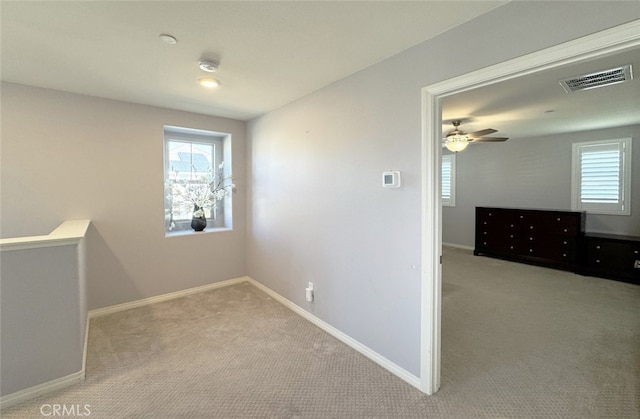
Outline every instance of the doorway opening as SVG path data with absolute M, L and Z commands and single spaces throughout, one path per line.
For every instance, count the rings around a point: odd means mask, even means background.
M 421 390 L 430 395 L 436 393 L 440 386 L 441 326 L 442 280 L 441 258 L 442 250 L 442 221 L 440 179 L 440 171 L 442 124 L 441 100 L 446 97 L 470 90 L 558 67 L 590 60 L 611 54 L 623 52 L 640 46 L 640 21 L 635 21 L 555 46 L 435 84 L 427 86 L 422 89 L 422 211 L 422 275 L 421 308 L 421 371 L 420 376 Z

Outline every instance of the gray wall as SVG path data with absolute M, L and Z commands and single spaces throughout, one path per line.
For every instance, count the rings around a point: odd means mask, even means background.
M 92 219 L 87 237 L 87 278 L 88 308 L 92 309 L 140 299 L 245 275 L 245 160 L 245 122 L 127 103 L 7 83 L 3 83 L 1 101 L 2 133 L 2 164 L 0 168 L 2 195 L 1 208 L 1 230 L 3 238 L 36 235 L 52 230 L 66 219 Z M 233 168 L 239 192 L 233 196 L 234 230 L 229 232 L 203 233 L 193 236 L 164 237 L 163 185 L 163 128 L 164 124 L 232 133 Z
M 415 375 L 420 372 L 420 247 L 421 87 L 632 20 L 640 18 L 640 2 L 579 2 L 531 2 L 513 2 L 358 73 L 352 75 L 252 122 L 249 129 L 251 166 L 248 176 L 252 185 L 249 203 L 247 265 L 249 275 Z M 403 171 L 403 187 L 399 190 L 381 189 L 381 172 L 390 169 Z M 308 281 L 315 282 L 315 303 L 304 302 L 304 290 Z
M 86 317 L 84 289 L 81 276 L 82 252 L 76 244 L 59 246 L 7 251 L 2 251 L 2 261 L 0 269 L 2 291 L 0 305 L 1 332 L 0 347 L 0 388 L 2 396 L 78 372 L 82 369 L 84 334 L 84 322 Z
M 504 143 L 473 144 L 456 156 L 456 207 L 443 207 L 443 242 L 472 247 L 474 243 L 475 227 L 475 206 L 487 206 L 571 210 L 571 189 L 572 143 L 577 142 L 633 137 L 631 216 L 587 214 L 586 231 L 636 235 L 640 236 L 640 172 L 640 125 L 616 128 L 524 139 L 512 139 Z
M 251 125 L 250 165 L 245 183 L 244 122 L 8 84 L 2 84 L 1 236 L 24 236 L 49 231 L 65 219 L 86 218 L 94 221 L 87 238 L 89 309 L 129 301 L 248 274 L 414 374 L 419 376 L 420 348 L 420 143 L 421 87 L 635 19 L 640 18 L 640 2 L 513 2 L 256 120 Z M 233 133 L 234 172 L 240 192 L 234 196 L 234 232 L 167 238 L 163 237 L 162 126 L 166 124 Z M 403 171 L 403 188 L 395 191 L 381 189 L 381 171 L 395 169 Z M 304 303 L 306 281 L 316 282 L 316 300 L 313 304 Z M 246 208 L 243 191 L 253 183 L 252 203 Z M 243 216 L 247 209 L 249 229 L 246 242 Z

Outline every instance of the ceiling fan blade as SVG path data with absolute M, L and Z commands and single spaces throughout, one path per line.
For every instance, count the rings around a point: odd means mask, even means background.
M 476 138 L 495 133 L 498 130 L 492 129 L 485 129 L 483 130 L 482 130 L 466 134 L 470 137 L 475 138 Z
M 473 142 L 503 142 L 508 140 L 508 138 L 504 137 L 482 137 L 480 138 L 476 138 L 470 140 Z

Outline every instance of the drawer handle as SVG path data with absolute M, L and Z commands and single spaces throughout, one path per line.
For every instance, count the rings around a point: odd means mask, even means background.
M 514 227 L 513 223 L 512 225 L 511 223 L 510 227 Z
M 567 232 L 567 229 L 562 230 L 565 232 Z
M 533 249 L 529 249 L 529 252 L 533 252 Z
M 597 244 L 596 249 L 600 249 L 600 246 L 598 245 Z
M 511 246 L 510 245 L 510 249 L 513 249 L 515 247 Z
M 561 221 L 561 217 L 560 219 L 558 216 L 557 221 Z
M 567 254 L 565 253 L 563 253 L 563 257 L 567 257 Z
M 530 229 L 533 229 L 533 226 L 530 226 Z
M 533 237 L 530 237 L 529 240 L 532 241 L 533 239 Z
M 635 249 L 634 254 L 639 254 L 640 253 L 637 249 L 636 251 Z
M 484 245 L 488 244 L 486 243 L 488 242 L 483 242 Z
M 596 263 L 600 263 L 600 262 L 599 258 L 597 261 L 596 259 Z
M 566 245 L 567 245 L 567 241 L 563 241 L 563 244 Z
M 485 225 L 488 223 L 485 221 L 484 224 Z
M 510 234 L 510 238 L 513 238 L 515 236 L 511 235 Z

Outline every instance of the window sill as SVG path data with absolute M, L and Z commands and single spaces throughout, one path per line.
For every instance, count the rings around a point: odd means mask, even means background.
M 202 231 L 186 230 L 173 231 L 169 232 L 165 232 L 165 237 L 175 237 L 195 235 L 201 235 L 211 233 L 226 232 L 234 230 L 232 228 L 224 227 L 220 227 L 218 228 L 207 228 Z
M 591 208 L 577 207 L 572 205 L 572 211 L 583 211 L 588 214 L 599 215 L 622 216 L 630 216 L 631 214 L 630 209 L 620 210 L 616 209 L 610 210 L 605 209 Z

